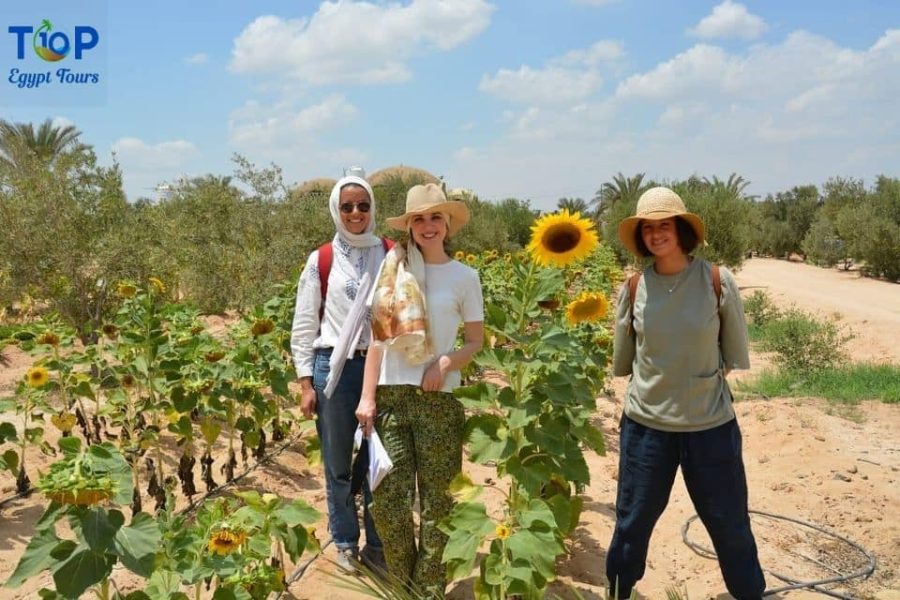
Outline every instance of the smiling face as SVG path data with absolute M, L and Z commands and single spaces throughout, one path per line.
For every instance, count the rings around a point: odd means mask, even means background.
M 342 188 L 340 192 L 340 197 L 338 206 L 341 220 L 343 224 L 350 233 L 355 234 L 361 234 L 365 232 L 369 224 L 371 216 L 370 217 L 371 200 L 367 192 L 363 187 L 356 185 L 349 185 Z M 361 207 L 366 208 L 365 212 L 361 211 Z M 346 212 L 349 208 L 351 212 Z
M 644 243 L 653 256 L 657 258 L 667 257 L 674 253 L 683 254 L 683 250 L 680 247 L 675 217 L 659 220 L 643 220 L 640 224 L 640 232 Z
M 409 226 L 414 240 L 425 254 L 427 249 L 439 249 L 443 252 L 443 244 L 448 232 L 448 223 L 442 214 L 437 212 L 433 212 L 414 216 L 409 219 Z

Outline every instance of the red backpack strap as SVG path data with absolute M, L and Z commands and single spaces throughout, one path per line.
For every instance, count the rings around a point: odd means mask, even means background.
M 325 302 L 328 286 L 328 280 L 333 260 L 333 247 L 331 241 L 319 247 L 318 252 L 318 270 L 320 285 L 320 294 L 321 300 L 319 312 L 320 322 L 323 316 Z
M 382 242 L 385 253 L 389 251 L 394 247 L 395 243 L 393 240 L 385 237 L 386 238 L 382 238 Z

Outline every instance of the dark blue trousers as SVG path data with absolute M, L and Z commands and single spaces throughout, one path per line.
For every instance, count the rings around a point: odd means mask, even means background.
M 608 553 L 606 566 L 611 595 L 618 593 L 618 598 L 628 598 L 634 585 L 644 574 L 649 542 L 654 526 L 667 505 L 677 469 L 681 466 L 686 486 L 698 515 L 711 537 L 728 591 L 738 600 L 759 600 L 766 587 L 748 514 L 746 477 L 742 457 L 742 438 L 736 419 L 707 431 L 675 433 L 652 429 L 623 416 L 621 423 L 619 477 L 616 505 L 616 525 Z

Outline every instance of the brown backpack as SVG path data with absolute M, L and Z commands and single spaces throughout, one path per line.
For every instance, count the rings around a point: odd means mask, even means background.
M 629 293 L 629 297 L 631 308 L 631 323 L 629 327 L 629 334 L 634 332 L 633 322 L 634 318 L 634 307 L 637 288 L 640 280 L 643 274 L 641 271 L 630 276 L 626 282 Z M 719 265 L 711 265 L 712 283 L 717 305 L 721 294 L 721 278 Z M 717 312 L 721 324 L 721 314 Z

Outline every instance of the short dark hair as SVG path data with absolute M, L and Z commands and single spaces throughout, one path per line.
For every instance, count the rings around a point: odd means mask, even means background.
M 685 254 L 689 254 L 695 250 L 699 243 L 699 239 L 693 227 L 685 220 L 679 216 L 675 216 L 676 233 L 679 246 Z M 641 256 L 651 258 L 652 254 L 645 244 L 642 237 L 642 220 L 635 229 L 635 241 L 636 247 Z

